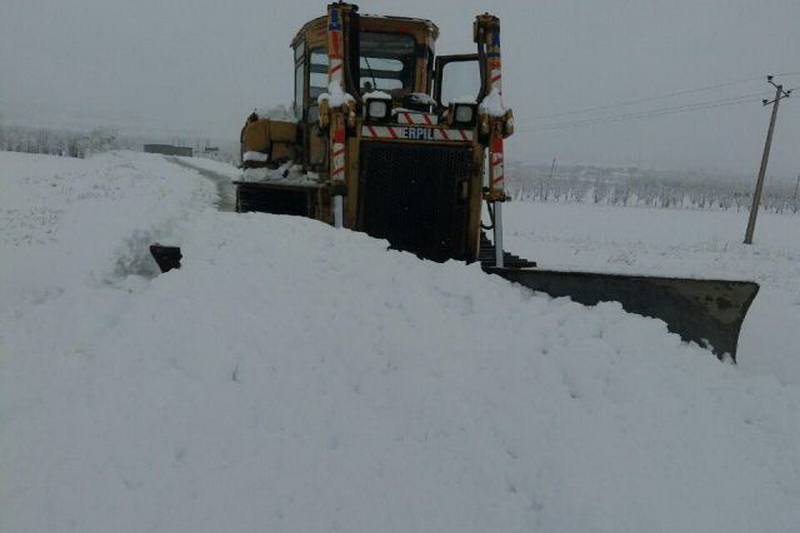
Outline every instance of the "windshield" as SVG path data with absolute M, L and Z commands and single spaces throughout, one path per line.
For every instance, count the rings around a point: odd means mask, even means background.
M 456 57 L 443 63 L 441 67 L 440 80 L 440 103 L 445 106 L 451 103 L 476 103 L 481 90 L 481 78 L 480 67 L 477 57 L 464 56 L 462 59 Z
M 361 32 L 360 37 L 360 87 L 362 93 L 374 90 L 381 90 L 388 91 L 402 89 L 412 90 L 413 85 L 415 49 L 415 42 L 412 36 L 404 34 Z

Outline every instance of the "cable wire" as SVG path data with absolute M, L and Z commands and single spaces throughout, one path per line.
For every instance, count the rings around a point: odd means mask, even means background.
M 596 111 L 638 104 L 652 101 L 662 99 L 715 89 L 738 84 L 765 79 L 765 75 L 757 77 L 730 81 L 698 88 L 690 89 L 649 97 L 594 107 L 553 114 L 536 116 L 530 118 L 536 120 L 581 114 Z
M 542 131 L 575 127 L 588 126 L 654 117 L 680 113 L 754 102 L 762 99 L 766 93 L 762 92 L 715 100 L 675 106 L 613 116 L 593 118 L 534 126 L 527 128 L 517 128 L 517 131 Z

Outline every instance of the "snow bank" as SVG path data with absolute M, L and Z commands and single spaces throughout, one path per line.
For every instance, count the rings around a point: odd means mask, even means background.
M 470 266 L 422 262 L 410 255 L 386 250 L 387 243 L 294 217 L 211 212 L 213 186 L 164 161 L 133 154 L 116 154 L 86 162 L 66 180 L 44 171 L 32 181 L 18 179 L 3 166 L 2 182 L 32 209 L 40 199 L 60 214 L 47 239 L 33 219 L 11 226 L 0 297 L 16 296 L 1 312 L 0 433 L 0 530 L 17 531 L 368 531 L 790 531 L 800 520 L 799 388 L 717 362 L 710 353 L 680 342 L 661 322 L 625 314 L 613 303 L 586 309 L 567 300 L 534 295 Z M 142 276 L 125 261 L 146 239 L 130 239 L 133 234 L 160 237 L 183 245 L 184 268 L 154 278 Z M 28 216 L 2 200 L 4 222 Z

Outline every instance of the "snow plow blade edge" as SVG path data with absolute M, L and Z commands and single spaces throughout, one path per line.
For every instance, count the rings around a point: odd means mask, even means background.
M 739 281 L 668 278 L 580 272 L 564 272 L 533 269 L 514 269 L 483 267 L 486 271 L 554 297 L 568 297 L 577 302 L 586 305 L 594 305 L 600 302 L 618 301 L 627 312 L 664 320 L 669 331 L 679 335 L 685 341 L 693 341 L 701 346 L 711 349 L 721 360 L 729 357 L 735 362 L 740 329 L 747 312 L 759 289 L 758 283 Z

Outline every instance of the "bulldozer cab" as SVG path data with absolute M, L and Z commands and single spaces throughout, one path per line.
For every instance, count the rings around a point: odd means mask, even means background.
M 373 91 L 382 91 L 388 93 L 399 103 L 412 93 L 430 94 L 432 80 L 434 45 L 439 30 L 431 21 L 393 17 L 360 16 L 352 12 L 350 21 L 351 27 L 357 26 L 358 30 L 349 32 L 345 61 L 349 88 L 359 97 Z M 307 123 L 318 119 L 319 96 L 328 91 L 329 83 L 328 17 L 320 17 L 309 22 L 300 30 L 292 41 L 295 63 L 295 83 L 294 102 L 295 112 Z
M 446 104 L 455 99 L 467 97 L 474 102 L 480 98 L 481 79 L 478 53 L 435 57 L 435 43 L 439 35 L 438 27 L 429 20 L 393 17 L 360 16 L 356 42 L 357 53 L 348 60 L 352 68 L 352 85 L 358 88 L 358 94 L 362 96 L 373 91 L 382 91 L 390 94 L 395 102 L 411 110 L 430 111 L 431 105 L 441 101 Z M 329 64 L 325 26 L 328 18 L 321 17 L 306 24 L 297 34 L 292 43 L 295 61 L 295 82 L 294 105 L 297 114 L 308 120 L 316 120 L 314 108 L 318 107 L 317 97 L 327 91 Z M 435 100 L 432 93 L 434 82 L 436 87 Z M 442 90 L 443 79 L 447 83 Z

